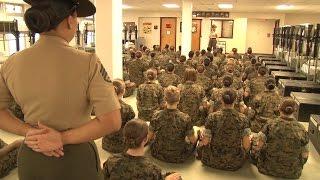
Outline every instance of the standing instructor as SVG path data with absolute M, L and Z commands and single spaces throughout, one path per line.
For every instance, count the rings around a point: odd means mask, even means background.
M 40 33 L 40 39 L 30 48 L 10 56 L 1 69 L 0 74 L 0 128 L 15 134 L 26 136 L 25 143 L 21 146 L 18 158 L 18 172 L 20 180 L 98 180 L 103 179 L 101 172 L 98 152 L 93 140 L 116 131 L 121 127 L 120 107 L 111 82 L 104 68 L 95 54 L 91 54 L 74 49 L 68 44 L 74 37 L 77 30 L 77 17 L 84 17 L 93 15 L 96 10 L 94 5 L 88 0 L 23 0 L 32 6 L 26 12 L 24 17 L 27 26 L 33 33 Z M 20 107 L 25 115 L 25 123 L 23 123 L 6 110 L 14 99 Z M 92 120 L 90 115 L 94 107 L 96 118 Z
M 214 51 L 216 50 L 217 46 L 218 38 L 218 34 L 217 36 L 216 30 L 217 26 L 213 24 L 211 28 L 210 39 L 209 38 L 209 43 L 208 47 L 209 47 Z

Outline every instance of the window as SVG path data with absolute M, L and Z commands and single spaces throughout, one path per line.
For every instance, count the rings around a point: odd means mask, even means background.
M 92 46 L 94 46 L 95 42 L 95 34 L 96 33 L 92 32 L 89 31 L 87 35 L 87 39 L 88 37 L 87 41 L 87 45 Z
M 233 38 L 233 32 L 234 20 L 215 19 L 214 18 L 211 22 L 211 25 L 215 25 L 217 26 L 216 33 L 218 34 L 219 38 Z
M 23 14 L 23 7 L 22 5 L 14 4 L 5 4 L 5 9 L 6 13 L 11 14 Z

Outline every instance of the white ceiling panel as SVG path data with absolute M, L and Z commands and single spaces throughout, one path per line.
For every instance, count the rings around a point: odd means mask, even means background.
M 281 12 L 288 13 L 320 13 L 320 0 L 193 0 L 194 4 L 194 10 L 205 11 L 224 11 L 219 9 L 217 5 L 219 3 L 232 3 L 234 6 L 234 8 L 226 11 L 235 12 L 256 12 L 283 13 Z M 182 5 L 182 0 L 123 0 L 123 3 L 133 7 L 132 10 L 147 11 L 161 11 L 168 10 L 179 11 L 182 9 L 169 9 L 162 6 L 162 4 L 167 3 L 175 3 L 179 5 Z M 276 6 L 281 4 L 289 4 L 295 6 L 290 10 L 277 10 Z

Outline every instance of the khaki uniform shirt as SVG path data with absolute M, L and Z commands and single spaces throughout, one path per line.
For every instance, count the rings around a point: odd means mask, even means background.
M 50 127 L 60 131 L 76 128 L 86 123 L 92 119 L 90 117 L 93 107 L 97 116 L 120 109 L 119 103 L 115 93 L 114 88 L 105 70 L 96 55 L 76 50 L 68 45 L 67 41 L 59 37 L 53 36 L 41 36 L 40 40 L 33 46 L 25 50 L 11 56 L 2 67 L 0 73 L 0 109 L 4 109 L 9 107 L 11 101 L 15 100 L 22 110 L 25 115 L 25 122 L 31 125 L 37 125 L 38 121 Z

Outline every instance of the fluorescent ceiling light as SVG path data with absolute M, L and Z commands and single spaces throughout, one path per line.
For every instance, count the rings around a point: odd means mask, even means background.
M 293 5 L 285 4 L 280 5 L 276 6 L 276 9 L 281 10 L 286 10 L 294 8 L 293 7 Z
M 176 4 L 165 4 L 161 5 L 167 8 L 180 8 L 180 6 Z
M 232 9 L 233 8 L 233 4 L 218 4 L 218 7 L 221 9 Z
M 125 4 L 122 4 L 122 9 L 129 9 L 133 7 Z

